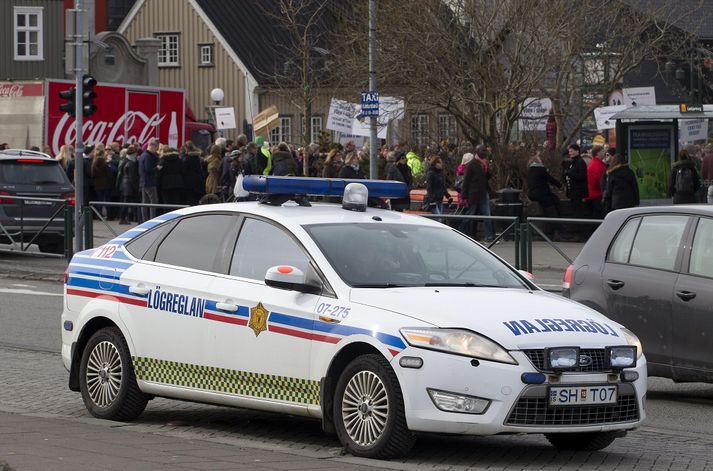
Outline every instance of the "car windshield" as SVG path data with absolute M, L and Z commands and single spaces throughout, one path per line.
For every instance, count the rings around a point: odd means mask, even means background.
M 46 185 L 53 184 L 62 185 L 69 184 L 59 164 L 51 161 L 28 162 L 8 160 L 0 162 L 0 183 L 23 185 Z
M 308 225 L 304 228 L 318 245 L 332 266 L 343 280 L 352 287 L 375 288 L 384 288 L 408 286 L 444 286 L 518 288 L 529 289 L 528 285 L 510 268 L 482 247 L 452 229 L 414 225 L 370 223 L 362 224 L 335 223 Z

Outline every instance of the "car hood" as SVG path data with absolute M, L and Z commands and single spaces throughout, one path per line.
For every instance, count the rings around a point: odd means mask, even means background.
M 585 306 L 550 293 L 517 289 L 496 288 L 414 287 L 415 288 L 352 289 L 351 302 L 387 310 L 443 328 L 463 328 L 485 335 L 508 349 L 542 348 L 548 346 L 577 346 L 589 348 L 599 348 L 609 345 L 627 345 L 619 325 L 597 312 Z M 409 327 L 408 320 L 404 318 L 404 327 Z

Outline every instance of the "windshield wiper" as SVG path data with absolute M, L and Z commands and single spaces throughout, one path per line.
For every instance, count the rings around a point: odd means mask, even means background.
M 481 284 L 470 282 L 428 282 L 423 286 L 430 287 L 481 287 L 498 288 L 502 288 L 502 286 L 495 285 Z
M 408 285 L 392 283 L 376 283 L 372 284 L 355 284 L 351 287 L 358 288 L 389 288 L 408 287 L 412 287 L 416 285 Z

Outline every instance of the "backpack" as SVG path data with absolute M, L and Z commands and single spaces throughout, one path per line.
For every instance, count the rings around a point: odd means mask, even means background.
M 682 194 L 692 194 L 695 192 L 694 175 L 694 169 L 687 167 L 677 169 L 677 173 L 675 179 L 675 192 Z

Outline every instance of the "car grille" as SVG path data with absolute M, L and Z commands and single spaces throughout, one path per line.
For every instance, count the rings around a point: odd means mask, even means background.
M 524 397 L 520 398 L 507 417 L 505 424 L 517 426 L 545 426 L 592 425 L 607 424 L 638 421 L 639 413 L 635 392 L 634 394 L 620 395 L 616 404 L 587 406 L 555 407 L 549 407 L 547 398 Z
M 579 368 L 572 371 L 579 372 L 602 372 L 609 371 L 606 360 L 606 349 L 580 349 L 580 355 L 587 355 L 592 359 L 592 363 L 587 366 L 579 366 Z M 545 370 L 545 351 L 542 349 L 534 349 L 530 350 L 523 350 L 523 351 L 537 369 L 543 371 Z

